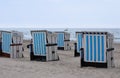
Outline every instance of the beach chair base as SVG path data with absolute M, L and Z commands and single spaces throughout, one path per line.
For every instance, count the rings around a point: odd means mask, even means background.
M 80 55 L 81 54 L 76 51 L 78 50 L 75 50 L 74 53 L 74 57 L 79 57 Z
M 46 56 L 35 56 L 32 51 L 30 54 L 30 60 L 33 61 L 39 61 L 46 62 L 47 61 Z M 50 60 L 53 61 L 58 61 L 59 60 L 59 56 L 58 59 L 54 60 Z
M 58 50 L 64 50 L 64 47 L 58 47 Z
M 30 60 L 32 61 L 36 60 L 37 61 L 46 61 L 46 56 L 35 56 L 32 51 L 30 54 Z
M 10 58 L 10 54 L 6 53 L 0 52 L 0 56 L 2 57 L 6 57 Z
M 81 67 L 86 67 L 90 66 L 90 67 L 103 68 L 108 68 L 107 65 L 107 63 L 101 63 L 89 62 L 85 62 L 84 59 L 81 59 Z

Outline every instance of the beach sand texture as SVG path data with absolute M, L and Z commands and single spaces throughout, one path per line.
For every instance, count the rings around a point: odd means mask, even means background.
M 29 49 L 26 48 L 26 45 L 30 43 L 29 41 L 24 41 L 24 45 L 23 46 L 25 50 L 24 53 L 24 58 L 16 59 L 12 59 L 8 58 L 0 57 L 0 78 L 120 78 L 120 44 L 116 43 L 114 45 L 115 48 L 114 55 L 115 68 L 105 69 L 107 68 L 102 68 L 88 67 L 80 68 L 80 57 L 74 57 L 73 50 L 69 51 L 58 51 L 58 52 L 60 59 L 59 61 L 44 62 L 36 61 L 30 61 L 29 54 Z

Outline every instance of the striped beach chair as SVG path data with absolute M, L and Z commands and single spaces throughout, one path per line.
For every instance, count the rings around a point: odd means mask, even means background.
M 16 58 L 23 57 L 22 50 L 23 35 L 21 32 L 15 31 L 1 31 L 1 51 L 0 56 L 11 57 L 12 58 Z
M 33 60 L 48 61 L 60 60 L 59 59 L 59 58 L 57 54 L 57 49 L 56 38 L 56 34 L 48 31 L 46 30 L 33 30 L 32 32 L 31 30 L 32 39 L 31 43 L 29 47 L 30 47 L 30 59 Z
M 58 50 L 70 50 L 70 44 L 69 46 L 70 42 L 70 33 L 64 32 L 55 32 L 57 35 L 57 42 Z
M 85 66 L 89 66 L 102 67 L 114 67 L 113 54 L 113 49 L 114 51 L 113 44 L 113 38 L 114 38 L 112 34 L 107 32 L 88 32 L 84 31 L 82 32 L 76 32 L 77 38 L 77 52 L 81 53 L 80 54 L 80 57 L 81 67 Z

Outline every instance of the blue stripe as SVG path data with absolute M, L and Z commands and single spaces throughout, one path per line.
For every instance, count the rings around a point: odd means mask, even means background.
M 33 46 L 34 52 L 35 55 L 36 53 L 36 45 L 35 47 L 36 43 L 36 40 L 35 42 L 36 38 L 36 34 L 33 33 L 34 38 L 33 41 L 34 43 L 33 44 L 34 48 Z
M 45 52 L 46 53 L 44 49 L 45 46 L 44 43 L 45 45 L 44 41 L 46 40 L 44 36 L 44 33 L 42 31 L 42 35 L 40 36 L 42 36 L 41 40 L 42 44 L 42 51 L 41 51 L 43 56 L 44 54 L 45 56 Z
M 88 37 L 86 34 L 86 59 L 88 62 L 89 58 L 89 47 L 88 42 L 89 44 Z
M 41 46 L 39 51 L 41 52 L 38 54 L 42 55 L 43 53 L 43 42 L 44 44 L 43 39 L 43 33 L 41 31 L 40 36 L 40 44 L 39 42 L 40 46 Z
M 40 48 L 40 33 L 38 31 L 37 36 L 37 50 L 39 55 L 41 55 Z
M 10 45 L 12 41 L 12 38 L 11 33 L 6 32 L 2 32 L 2 49 L 4 53 L 10 53 L 11 51 Z
M 40 56 L 42 53 L 40 50 L 41 50 L 40 46 L 41 42 L 40 39 L 41 39 L 40 35 L 41 36 L 40 34 L 42 34 L 38 32 L 37 35 L 37 45 L 36 43 L 37 47 L 37 51 Z
M 92 36 L 90 36 L 90 61 L 92 61 Z
M 104 61 L 104 37 L 102 35 L 102 61 Z
M 96 61 L 96 36 L 94 36 L 94 61 Z
M 98 36 L 98 61 L 100 61 L 100 36 Z
M 78 41 L 77 48 L 77 52 L 80 53 L 80 48 L 82 48 L 82 34 L 78 34 Z
M 64 47 L 64 33 L 58 33 L 57 38 L 58 47 Z
M 45 35 L 47 35 L 43 32 L 36 32 L 32 33 L 34 34 L 33 38 L 34 36 L 34 55 L 41 55 L 45 56 L 46 54 L 46 45 L 45 41 L 46 43 Z
M 38 44 L 39 39 L 38 36 L 39 38 L 38 33 L 36 33 L 36 39 L 37 37 L 36 44 L 36 50 L 38 51 L 35 51 L 39 54 L 40 54 L 39 51 L 38 45 L 39 43 Z

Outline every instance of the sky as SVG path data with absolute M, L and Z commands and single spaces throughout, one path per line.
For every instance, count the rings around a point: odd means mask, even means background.
M 28 28 L 26 27 L 33 28 L 38 28 L 36 27 L 43 28 L 120 28 L 120 0 L 0 0 L 0 28 L 8 28 L 12 27 L 17 28 Z

